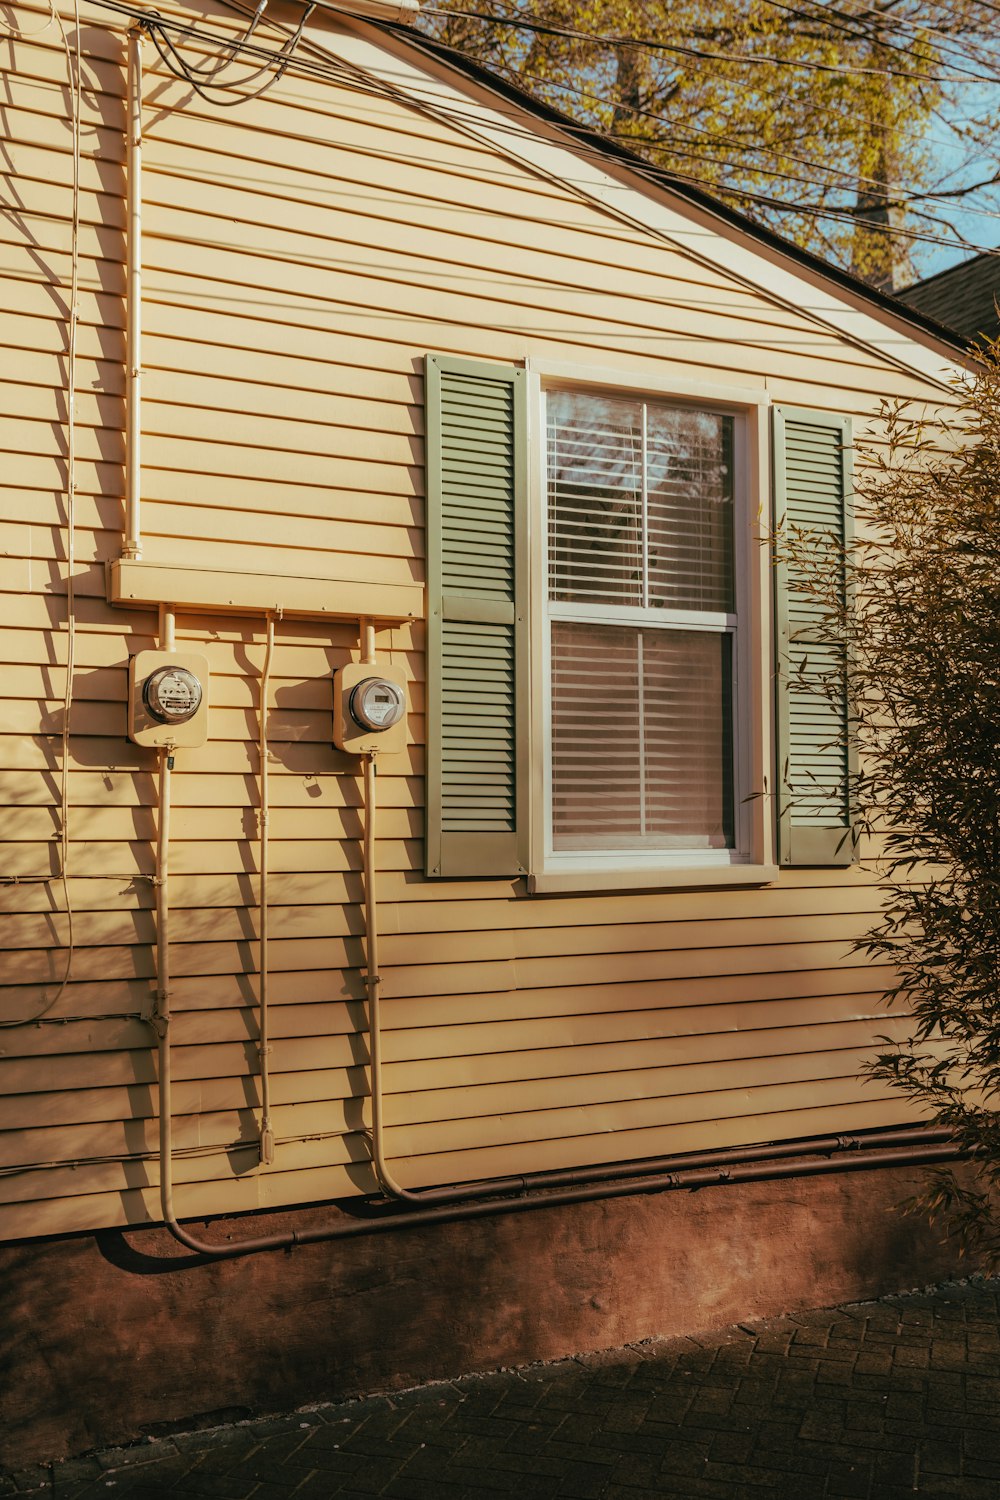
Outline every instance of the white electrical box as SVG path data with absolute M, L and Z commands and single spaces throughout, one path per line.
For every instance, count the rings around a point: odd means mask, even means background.
M 340 749 L 352 754 L 399 753 L 406 747 L 406 677 L 401 669 L 390 664 L 351 663 L 334 674 L 334 744 Z
M 189 748 L 204 744 L 208 736 L 208 701 L 209 671 L 207 658 L 192 652 L 151 650 L 140 652 L 129 660 L 129 738 L 143 746 Z

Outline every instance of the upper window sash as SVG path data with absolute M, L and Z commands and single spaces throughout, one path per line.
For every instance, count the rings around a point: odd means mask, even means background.
M 548 596 L 551 602 L 720 613 L 735 610 L 733 417 L 727 413 L 632 396 L 577 390 L 556 390 L 546 400 L 546 505 L 548 552 Z

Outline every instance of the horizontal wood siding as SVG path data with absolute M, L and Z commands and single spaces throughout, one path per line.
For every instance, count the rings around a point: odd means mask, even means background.
M 424 582 L 424 352 L 520 363 L 530 356 L 769 390 L 776 400 L 853 414 L 862 429 L 883 396 L 940 394 L 802 311 L 782 306 L 479 143 L 462 128 L 371 89 L 290 72 L 264 100 L 215 111 L 162 71 L 147 44 L 143 274 L 143 530 L 146 561 L 403 584 Z M 75 948 L 69 984 L 59 996 L 70 926 L 59 871 L 61 744 L 66 652 L 66 410 L 71 181 L 66 58 L 56 28 L 13 43 L 4 120 L 17 192 L 1 221 L 0 436 L 8 455 L 0 509 L 0 807 L 6 845 L 0 875 L 0 1048 L 0 1235 L 48 1234 L 157 1219 L 156 1061 L 146 1014 L 153 976 L 156 758 L 125 738 L 128 656 L 156 644 L 153 613 L 107 606 L 104 565 L 122 552 L 124 441 L 124 24 L 107 14 L 85 26 L 77 363 L 76 662 L 70 723 L 69 865 Z M 879 896 L 861 872 L 789 871 L 772 888 L 530 898 L 518 880 L 427 882 L 423 870 L 424 633 L 420 622 L 378 630 L 378 648 L 410 677 L 409 747 L 380 767 L 377 847 L 384 978 L 387 1149 L 403 1182 L 418 1185 L 902 1122 L 902 1106 L 856 1078 L 874 1035 L 891 1027 L 878 999 L 890 976 L 851 949 Z M 269 695 L 274 1165 L 257 1166 L 258 698 L 265 645 L 261 618 L 181 614 L 177 641 L 210 659 L 210 743 L 176 756 L 172 848 L 176 1201 L 182 1217 L 370 1192 L 361 862 L 362 796 L 357 764 L 331 746 L 331 673 L 359 650 L 355 625 L 279 621 Z M 43 25 L 47 11 L 25 5 L 14 16 L 27 29 Z M 236 36 L 240 23 L 209 8 L 207 25 Z

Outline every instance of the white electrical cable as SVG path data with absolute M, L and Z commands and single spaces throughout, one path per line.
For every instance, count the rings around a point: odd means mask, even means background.
M 30 40 L 41 36 L 59 21 L 55 6 L 55 0 L 49 0 L 50 8 L 48 18 L 40 27 L 30 31 L 23 29 L 8 21 L 0 19 L 0 29 L 20 40 Z

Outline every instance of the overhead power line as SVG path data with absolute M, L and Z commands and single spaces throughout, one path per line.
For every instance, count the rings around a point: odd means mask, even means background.
M 884 186 L 878 179 L 773 147 L 739 141 L 686 121 L 679 124 L 650 109 L 630 104 L 619 104 L 617 108 L 630 115 L 653 121 L 671 132 L 665 142 L 631 135 L 626 132 L 607 133 L 607 138 L 632 147 L 641 144 L 659 145 L 679 154 L 695 157 L 740 171 L 753 172 L 826 191 L 837 186 L 835 179 L 839 179 L 845 192 L 866 186 L 880 189 Z M 759 163 L 725 162 L 711 152 L 698 153 L 677 143 L 677 134 L 686 131 L 728 150 L 766 155 L 778 161 L 787 161 L 825 175 L 812 177 L 800 176 L 767 167 Z M 919 192 L 901 186 L 896 188 L 887 204 L 892 207 L 905 208 L 918 201 L 948 200 L 965 193 L 1000 183 L 1000 170 L 983 181 L 961 189 Z M 518 75 L 531 83 L 570 93 L 594 103 L 607 103 L 602 97 L 578 86 L 550 81 L 518 70 Z M 966 205 L 964 211 L 990 218 L 1000 218 L 1000 211 Z M 723 191 L 723 185 L 713 181 L 712 190 Z M 730 183 L 728 190 L 739 191 Z
M 797 212 L 814 219 L 828 217 L 831 222 L 856 224 L 864 217 L 841 203 L 832 204 L 774 197 L 720 178 L 715 173 L 700 176 L 679 171 L 675 174 L 682 180 L 703 185 L 721 198 L 738 200 L 747 210 L 755 204 L 768 212 L 786 215 Z M 676 118 L 666 119 L 631 102 L 605 99 L 572 83 L 527 73 L 512 61 L 506 61 L 501 71 L 516 81 L 522 80 L 537 89 L 552 90 L 581 98 L 592 104 L 613 107 L 617 115 L 639 115 L 659 121 L 671 138 L 658 143 L 661 148 L 696 160 L 696 153 L 689 147 L 679 148 L 675 138 L 679 127 Z M 884 192 L 883 181 L 837 168 L 805 156 L 780 152 L 780 148 L 760 147 L 760 155 L 793 161 L 818 175 L 796 184 L 822 195 L 836 191 L 838 176 L 846 192 L 856 193 L 868 186 Z M 926 223 L 938 224 L 946 233 L 937 236 L 907 224 L 880 224 L 872 231 L 903 241 L 944 245 L 993 253 L 994 246 L 978 246 L 949 219 L 913 208 L 912 212 Z M 1000 183 L 1000 172 L 968 186 L 942 191 L 909 189 L 892 184 L 885 194 L 884 208 L 908 211 L 917 203 L 950 202 L 977 189 Z M 793 180 L 795 174 L 773 170 L 759 161 L 743 166 L 721 160 L 718 155 L 707 153 L 703 159 L 724 170 L 752 173 L 776 181 Z M 544 23 L 522 22 L 520 18 L 494 16 L 466 10 L 454 11 L 428 6 L 424 11 L 439 17 L 456 15 L 483 22 L 494 21 L 513 28 L 522 24 L 532 30 Z M 583 33 L 570 28 L 548 28 L 555 34 L 578 38 L 613 47 L 625 40 L 596 33 Z M 613 137 L 640 150 L 649 138 L 622 131 Z M 986 218 L 996 218 L 996 210 L 965 204 L 962 210 Z M 722 138 L 718 138 L 723 148 L 753 154 L 753 147 Z M 465 46 L 451 49 L 461 58 L 477 63 L 480 59 Z M 969 77 L 998 87 L 999 79 L 969 72 Z M 915 75 L 882 70 L 882 77 L 904 76 L 911 81 Z M 841 69 L 864 77 L 877 70 Z M 773 0 L 779 9 L 793 9 L 778 0 Z M 706 132 L 706 141 L 715 141 L 715 133 Z M 788 67 L 798 66 L 794 60 L 787 60 Z
M 328 79 L 343 88 L 380 97 L 397 97 L 397 91 L 333 57 L 304 56 L 301 45 L 291 54 L 288 43 L 293 30 L 286 28 L 286 41 L 279 50 L 262 44 L 252 36 L 252 26 L 238 39 L 170 18 L 124 0 L 91 0 L 97 6 L 142 22 L 153 21 L 161 36 L 165 31 L 201 46 L 257 61 L 269 68 L 283 67 L 287 73 Z M 783 215 L 800 215 L 819 223 L 857 223 L 857 216 L 842 205 L 833 206 L 781 198 L 723 182 L 711 182 L 706 188 L 723 202 L 730 199 L 741 205 L 755 205 Z M 975 243 L 945 220 L 926 215 L 948 232 L 942 235 L 908 226 L 888 225 L 877 232 L 907 241 L 961 248 L 971 253 L 997 254 L 995 246 Z M 672 180 L 706 190 L 705 178 L 692 173 L 665 171 L 636 157 L 629 163 L 632 170 L 660 184 Z M 598 140 L 589 141 L 586 135 L 574 134 L 573 150 L 580 155 L 599 162 L 603 159 Z M 476 113 L 440 103 L 435 108 L 461 126 L 477 124 Z M 463 61 L 479 62 L 474 55 L 442 43 L 434 43 Z M 187 72 L 165 60 L 165 64 L 178 78 L 195 86 Z M 829 182 L 804 179 L 802 185 L 829 191 Z M 569 85 L 553 85 L 547 80 L 536 80 L 565 92 L 587 94 Z M 818 168 L 822 165 L 803 158 L 803 163 Z M 654 116 L 667 128 L 670 121 Z M 209 97 L 205 101 L 214 105 L 219 102 Z M 567 119 L 567 129 L 575 126 Z
M 746 66 L 766 65 L 855 77 L 901 78 L 911 82 L 942 83 L 969 82 L 992 83 L 995 79 L 963 69 L 963 76 L 921 73 L 913 70 L 840 64 L 762 54 L 725 52 L 667 42 L 654 38 L 596 33 L 513 17 L 462 10 L 423 6 L 421 14 L 446 18 L 454 17 L 476 21 L 486 25 L 505 26 L 537 34 L 594 44 L 615 49 L 626 48 Z

